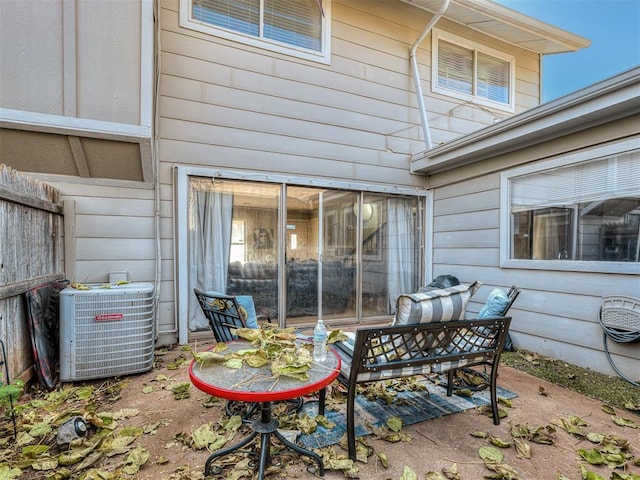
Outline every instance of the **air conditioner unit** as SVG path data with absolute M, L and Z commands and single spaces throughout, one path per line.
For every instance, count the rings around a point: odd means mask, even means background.
M 123 285 L 88 284 L 89 290 L 81 290 L 68 287 L 60 292 L 60 381 L 83 380 L 131 374 L 150 370 L 153 366 L 155 337 L 154 288 L 151 283 L 131 283 Z

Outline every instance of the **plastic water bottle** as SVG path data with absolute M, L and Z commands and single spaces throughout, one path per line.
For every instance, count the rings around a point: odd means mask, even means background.
M 327 334 L 327 330 L 322 319 L 318 319 L 317 323 L 314 329 L 313 340 L 314 347 L 313 352 L 313 360 L 317 362 L 322 362 L 326 360 L 327 352 L 326 353 Z

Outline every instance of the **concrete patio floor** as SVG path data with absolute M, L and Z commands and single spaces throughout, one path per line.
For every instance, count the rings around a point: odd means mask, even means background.
M 471 410 L 404 427 L 403 431 L 411 435 L 411 442 L 392 443 L 367 437 L 375 452 L 366 464 L 358 461 L 359 479 L 401 479 L 406 466 L 422 480 L 429 471 L 439 472 L 456 464 L 461 480 L 479 479 L 494 473 L 485 467 L 478 454 L 480 447 L 489 444 L 488 440 L 472 436 L 471 432 L 482 431 L 504 440 L 511 440 L 510 425 L 525 425 L 531 428 L 559 424 L 562 418 L 579 417 L 590 424 L 584 431 L 622 437 L 628 440 L 634 460 L 629 461 L 626 473 L 640 474 L 640 465 L 632 465 L 640 456 L 640 428 L 619 427 L 601 407 L 602 403 L 503 365 L 499 371 L 499 385 L 517 394 L 500 425 L 494 426 L 491 418 Z M 209 408 L 202 406 L 209 397 L 192 386 L 188 399 L 176 400 L 171 391 L 161 388 L 163 381 L 157 381 L 158 375 L 166 376 L 169 382 L 188 381 L 188 363 L 175 370 L 165 368 L 180 355 L 191 357 L 190 353 L 177 348 L 160 357 L 160 365 L 147 373 L 125 377 L 126 385 L 119 400 L 111 408 L 112 412 L 125 407 L 138 409 L 140 414 L 122 421 L 122 426 L 145 426 L 161 419 L 161 424 L 152 435 L 144 435 L 135 440 L 150 452 L 149 460 L 137 474 L 137 479 L 193 479 L 198 477 L 209 454 L 206 450 L 192 450 L 176 441 L 176 435 L 189 435 L 197 428 L 209 422 L 217 422 L 223 415 L 222 401 Z M 576 449 L 592 449 L 595 445 L 556 426 L 555 443 L 551 445 L 527 442 L 531 448 L 531 459 L 518 459 L 514 446 L 502 449 L 505 463 L 517 471 L 520 479 L 582 479 L 580 465 L 608 480 L 612 470 L 605 466 L 591 466 L 581 459 Z M 318 478 L 309 472 L 302 461 L 287 468 L 287 478 Z M 345 478 L 343 471 L 327 471 L 324 477 L 330 480 Z M 618 415 L 640 424 L 640 418 L 627 411 L 617 411 Z M 386 470 L 376 459 L 376 453 L 385 453 L 390 464 Z M 145 387 L 152 387 L 152 393 L 143 393 Z M 347 455 L 336 445 L 337 453 Z M 182 477 L 175 473 L 182 469 Z

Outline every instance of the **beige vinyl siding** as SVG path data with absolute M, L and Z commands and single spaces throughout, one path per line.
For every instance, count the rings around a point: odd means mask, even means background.
M 2 68 L 0 68 L 0 91 L 1 107 L 47 113 L 63 114 L 63 99 L 64 91 L 62 45 L 63 38 L 61 2 L 41 2 L 38 9 L 32 9 L 32 2 L 0 2 L 0 41 L 2 56 Z M 39 91 L 42 87 L 43 78 L 47 81 L 48 95 L 33 95 L 33 91 Z M 11 39 L 18 48 L 10 50 L 6 47 L 11 43 L 2 40 L 3 36 Z M 39 41 L 33 41 L 33 32 L 36 25 L 41 26 L 36 29 Z
M 400 2 L 332 2 L 332 65 L 319 64 L 260 49 L 179 27 L 178 0 L 162 1 L 161 21 L 162 69 L 160 87 L 160 131 L 162 160 L 198 165 L 209 165 L 244 168 L 305 175 L 325 175 L 330 172 L 337 177 L 409 185 L 420 185 L 406 170 L 407 156 L 424 148 L 408 55 L 410 47 L 430 18 L 429 14 Z M 427 107 L 434 118 L 433 131 L 437 141 L 449 140 L 494 122 L 495 115 L 473 106 L 461 106 L 454 98 L 427 98 Z M 486 37 L 486 44 L 526 57 L 527 78 L 532 79 L 531 65 L 537 56 Z M 418 51 L 424 83 L 429 78 L 430 42 L 425 40 Z M 466 32 L 459 25 L 444 22 L 459 35 Z M 322 159 L 323 168 L 315 168 L 315 159 Z M 179 161 L 172 153 L 182 149 Z
M 431 18 L 429 14 L 402 2 L 333 1 L 331 5 L 332 48 L 330 65 L 308 61 L 179 27 L 179 0 L 162 0 L 159 11 L 161 56 L 159 90 L 158 153 L 163 222 L 171 220 L 172 210 L 164 210 L 173 190 L 173 166 L 180 165 L 221 169 L 367 182 L 404 186 L 425 187 L 426 178 L 409 174 L 410 155 L 425 149 L 408 51 Z M 495 113 L 440 95 L 432 95 L 430 87 L 431 44 L 428 37 L 417 50 L 426 102 L 434 139 L 444 141 L 494 123 Z M 531 91 L 537 90 L 538 61 L 534 54 L 473 33 L 473 38 L 516 57 L 516 78 L 532 83 L 516 95 L 517 110 L 532 103 Z M 459 35 L 469 35 L 469 31 L 455 23 L 443 22 L 444 27 Z M 174 281 L 172 276 L 163 281 L 163 303 L 165 288 Z M 167 227 L 166 234 L 173 239 L 171 229 Z
M 511 312 L 513 316 L 511 330 L 515 346 L 615 375 L 603 352 L 602 329 L 598 322 L 598 314 L 602 297 L 608 295 L 625 295 L 638 297 L 638 275 L 500 268 L 500 171 L 515 166 L 637 134 L 637 116 L 591 129 L 526 149 L 432 176 L 430 180 L 433 187 L 433 276 L 451 273 L 467 283 L 478 279 L 485 284 L 471 301 L 468 312 L 477 312 L 493 287 L 508 288 L 511 284 L 522 287 L 523 291 Z M 634 371 L 640 364 L 640 351 L 631 345 L 609 342 L 609 349 L 616 359 L 616 364 L 624 371 Z
M 74 225 L 74 240 L 66 239 L 68 252 L 75 252 L 75 272 L 67 272 L 68 280 L 84 283 L 103 283 L 109 281 L 109 271 L 127 271 L 129 281 L 154 283 L 156 276 L 155 206 L 154 191 L 149 188 L 137 188 L 129 186 L 109 186 L 68 182 L 48 176 L 47 183 L 60 189 L 62 201 L 74 203 L 72 212 L 65 211 L 65 221 Z M 157 330 L 160 334 L 159 344 L 173 343 L 176 336 L 164 333 L 174 329 L 173 278 L 172 204 L 170 195 L 161 189 L 160 243 L 162 258 L 161 266 L 160 301 L 158 307 Z
M 11 39 L 5 43 L 12 48 L 2 49 L 2 68 L 0 72 L 0 100 L 3 108 L 136 125 L 140 124 L 141 94 L 141 3 L 137 1 L 97 2 L 90 0 L 74 0 L 67 2 L 40 1 L 35 9 L 32 2 L 0 2 L 0 44 L 3 36 Z M 46 95 L 32 94 L 41 90 L 46 82 Z M 37 31 L 37 41 L 33 40 Z

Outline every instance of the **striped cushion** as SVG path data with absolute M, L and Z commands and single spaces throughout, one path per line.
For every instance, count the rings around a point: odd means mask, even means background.
M 461 358 L 457 360 L 453 361 L 445 361 L 430 365 L 431 369 L 431 373 L 440 373 L 455 369 L 461 368 L 470 365 L 485 361 L 491 361 L 492 359 L 491 355 L 487 355 L 481 358 Z
M 392 369 L 387 369 L 380 371 L 369 371 L 357 373 L 357 383 L 374 381 L 409 376 L 420 374 L 427 374 L 431 372 L 431 366 L 428 364 L 416 366 Z M 334 343 L 334 351 L 341 357 L 341 367 L 340 376 L 347 385 L 350 376 L 353 360 L 353 348 L 355 335 L 350 332 L 345 332 L 348 338 L 344 341 Z
M 426 375 L 430 373 L 432 365 L 428 364 L 424 364 L 415 366 L 377 371 L 362 372 L 357 375 L 357 383 L 378 381 L 381 380 L 387 380 L 395 378 L 409 377 L 416 375 Z
M 405 294 L 398 297 L 396 311 L 392 325 L 404 325 L 416 323 L 442 322 L 462 319 L 467 305 L 471 297 L 482 286 L 481 282 L 476 281 L 470 284 L 463 284 L 442 289 L 438 289 L 422 293 Z

